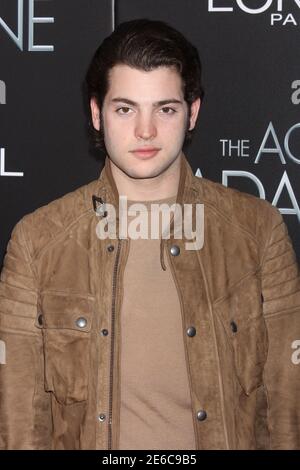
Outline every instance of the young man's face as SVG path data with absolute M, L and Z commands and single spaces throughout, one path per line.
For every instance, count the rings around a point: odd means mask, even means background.
M 193 103 L 191 116 L 188 120 L 188 106 L 184 99 L 182 87 L 182 80 L 177 71 L 169 67 L 160 67 L 149 72 L 142 71 L 123 64 L 118 64 L 111 69 L 109 77 L 109 89 L 104 100 L 102 112 L 103 119 L 99 122 L 99 110 L 94 100 L 90 100 L 94 127 L 99 130 L 102 124 L 107 152 L 112 162 L 129 177 L 141 179 L 159 176 L 172 166 L 180 156 L 187 129 L 192 129 L 195 124 L 200 104 L 199 98 Z M 137 149 L 156 149 L 156 153 L 137 152 Z

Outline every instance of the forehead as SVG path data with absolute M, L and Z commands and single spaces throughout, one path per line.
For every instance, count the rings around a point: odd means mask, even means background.
M 164 98 L 166 94 L 182 98 L 183 96 L 183 82 L 181 76 L 174 67 L 168 67 L 164 66 L 156 68 L 150 71 L 146 71 L 134 68 L 124 64 L 116 64 L 109 72 L 109 86 L 107 94 L 112 99 L 113 95 L 120 96 L 120 95 L 130 97 L 132 98 L 140 96 L 142 98 L 151 97 L 151 99 L 160 99 Z

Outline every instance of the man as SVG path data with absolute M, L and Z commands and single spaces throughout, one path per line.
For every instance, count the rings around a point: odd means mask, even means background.
M 0 427 L 1 449 L 294 449 L 300 448 L 300 379 L 299 350 L 300 328 L 300 291 L 298 269 L 290 239 L 279 211 L 266 201 L 193 175 L 183 151 L 183 145 L 190 140 L 204 95 L 201 83 L 201 66 L 196 49 L 178 32 L 165 23 L 143 19 L 123 23 L 103 42 L 94 55 L 86 77 L 87 91 L 96 146 L 106 150 L 105 166 L 98 179 L 24 217 L 15 227 L 6 254 L 0 285 L 0 338 L 6 350 L 1 367 L 1 390 Z M 160 227 L 159 237 L 120 236 L 124 213 L 120 196 L 127 197 L 129 204 L 142 203 L 147 216 L 152 212 L 153 202 L 177 203 L 178 207 L 189 206 L 193 224 L 197 223 L 196 205 L 204 208 L 203 221 L 200 226 L 204 240 L 200 247 L 187 248 L 188 235 L 176 236 L 178 214 L 174 209 L 170 225 Z

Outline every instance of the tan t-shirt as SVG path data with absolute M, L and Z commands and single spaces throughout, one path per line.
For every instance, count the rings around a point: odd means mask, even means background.
M 121 396 L 119 449 L 166 449 L 195 449 L 195 439 L 193 425 L 191 402 L 183 340 L 184 329 L 182 323 L 180 303 L 166 254 L 164 258 L 167 269 L 163 271 L 160 261 L 160 239 L 130 239 L 130 250 L 124 274 L 124 295 L 121 313 Z M 150 219 L 150 203 L 174 203 L 175 197 L 143 203 Z M 128 208 L 134 201 L 128 201 Z M 128 216 L 129 223 L 134 217 Z

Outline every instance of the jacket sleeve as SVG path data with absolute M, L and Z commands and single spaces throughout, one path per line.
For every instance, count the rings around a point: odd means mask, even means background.
M 271 207 L 271 231 L 264 251 L 262 263 L 262 286 L 264 315 L 267 328 L 269 345 L 267 359 L 264 370 L 264 384 L 267 397 L 267 421 L 269 433 L 269 449 L 300 449 L 300 285 L 299 270 L 292 244 L 288 234 L 287 228 L 278 209 Z
M 37 314 L 37 282 L 33 271 L 28 246 L 25 240 L 22 219 L 15 227 L 8 245 L 0 280 L 0 449 L 45 449 L 50 448 L 51 422 L 49 394 L 44 391 L 43 353 L 41 332 L 35 325 Z

